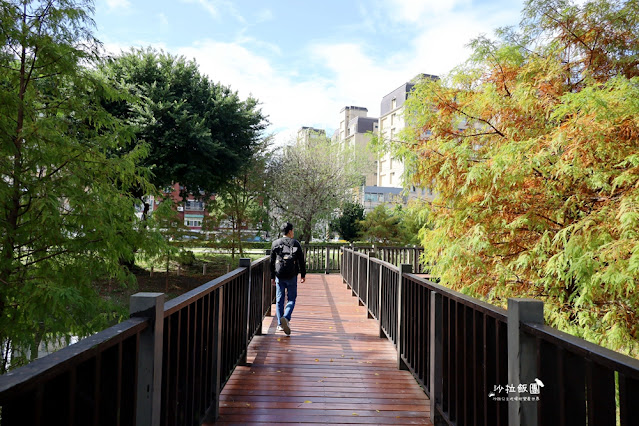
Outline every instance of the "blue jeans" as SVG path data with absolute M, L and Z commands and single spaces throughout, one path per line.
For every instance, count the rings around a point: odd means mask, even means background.
M 291 320 L 291 316 L 294 308 L 297 295 L 297 276 L 293 276 L 295 277 L 283 279 L 278 277 L 275 278 L 276 286 L 276 312 L 278 323 L 278 325 L 281 325 L 281 318 L 284 317 L 289 321 Z M 285 309 L 284 305 L 286 295 L 288 300 Z

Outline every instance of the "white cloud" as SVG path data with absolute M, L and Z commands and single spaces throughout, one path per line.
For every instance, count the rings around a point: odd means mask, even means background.
M 194 58 L 200 66 L 201 71 L 213 81 L 220 82 L 239 92 L 242 98 L 252 95 L 262 103 L 262 109 L 272 123 L 272 131 L 283 132 L 277 139 L 281 142 L 300 126 L 323 126 L 330 123 L 321 122 L 323 118 L 336 116 L 339 110 L 339 104 L 336 89 L 330 81 L 316 78 L 310 78 L 301 82 L 285 70 L 277 69 L 267 58 L 252 52 L 242 45 L 235 43 L 223 43 L 209 40 L 200 42 L 193 46 L 178 49 L 178 53 L 188 58 Z
M 256 20 L 259 23 L 261 23 L 273 20 L 274 16 L 272 11 L 269 9 L 262 9 L 257 13 Z
M 396 21 L 403 21 L 418 24 L 427 18 L 432 16 L 450 12 L 457 7 L 470 4 L 470 0 L 385 0 L 384 2 L 389 12 L 389 16 Z
M 245 23 L 245 20 L 240 14 L 231 1 L 225 0 L 180 0 L 184 2 L 192 4 L 193 3 L 198 4 L 206 10 L 213 18 L 218 19 L 222 16 L 223 13 L 227 13 L 233 17 L 241 23 Z
M 131 3 L 127 0 L 106 0 L 106 2 L 107 6 L 110 11 L 119 10 L 126 10 L 130 9 L 131 5 Z
M 204 8 L 209 14 L 215 18 L 219 18 L 219 8 L 216 1 L 212 0 L 181 0 L 187 3 L 194 3 L 198 4 Z

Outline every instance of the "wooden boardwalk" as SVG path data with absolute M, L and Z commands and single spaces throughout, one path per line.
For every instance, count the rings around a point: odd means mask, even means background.
M 249 348 L 248 365 L 238 367 L 223 390 L 220 403 L 220 416 L 216 424 L 279 424 L 294 423 L 317 424 L 430 424 L 429 400 L 409 372 L 397 370 L 395 349 L 387 339 L 380 339 L 377 322 L 367 318 L 365 308 L 359 306 L 339 275 L 309 274 L 305 284 L 298 284 L 298 297 L 291 323 L 291 337 L 276 331 L 276 316 L 266 318 L 263 324 L 264 335 L 255 337 Z

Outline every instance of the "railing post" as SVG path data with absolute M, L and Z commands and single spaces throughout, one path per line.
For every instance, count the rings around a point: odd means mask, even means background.
M 538 300 L 508 298 L 507 338 L 508 344 L 508 384 L 514 385 L 516 390 L 519 384 L 525 384 L 529 386 L 537 380 L 537 342 L 535 338 L 524 334 L 519 331 L 521 322 L 543 324 L 543 302 Z M 538 405 L 536 401 L 519 401 L 517 397 L 508 401 L 508 417 L 510 426 L 529 426 L 538 424 Z
M 326 245 L 325 250 L 325 274 L 329 274 L 329 268 L 330 250 L 330 246 Z
M 367 318 L 370 318 L 369 319 L 373 318 L 370 307 L 370 296 L 368 293 L 368 289 L 369 289 L 371 285 L 370 280 L 371 282 L 371 257 L 375 257 L 370 255 L 371 254 L 370 250 L 367 254 L 367 262 L 366 285 L 366 298 Z
M 130 316 L 135 317 L 144 317 L 150 319 L 150 326 L 141 333 L 139 339 L 136 415 L 136 424 L 156 426 L 160 426 L 161 402 L 163 337 L 164 314 L 164 294 L 141 292 L 130 296 Z
M 354 274 L 355 264 L 354 266 L 355 260 L 355 250 L 354 245 L 352 242 L 351 245 L 350 262 L 349 281 L 346 283 L 350 285 L 351 289 L 353 289 L 354 281 Z
M 379 270 L 378 276 L 379 274 L 378 293 L 378 317 L 379 333 L 379 337 L 382 338 L 386 337 L 382 326 L 383 308 L 383 284 L 384 266 L 380 265 Z
M 445 424 L 443 419 L 436 407 L 442 403 L 443 380 L 442 376 L 443 362 L 443 296 L 438 292 L 433 291 L 429 293 L 431 298 L 430 315 L 430 392 L 430 415 L 431 421 L 434 425 Z
M 203 418 L 202 423 L 214 423 L 219 414 L 219 404 L 221 389 L 222 351 L 223 341 L 222 343 L 224 310 L 224 287 L 222 286 L 217 291 L 217 305 L 214 311 L 214 316 L 212 325 L 216 327 L 214 337 L 212 352 L 211 356 L 213 361 L 212 364 L 211 385 L 211 404 L 207 409 Z
M 267 318 L 272 316 L 272 300 L 273 290 L 271 282 L 270 260 L 268 263 L 269 267 L 265 273 L 266 280 L 263 291 L 267 291 L 264 289 L 268 288 L 268 303 L 270 307 L 266 314 Z M 270 257 L 271 253 L 271 249 L 265 250 L 265 255 Z
M 399 370 L 408 370 L 408 367 L 402 359 L 402 347 L 403 343 L 402 334 L 404 325 L 402 322 L 404 299 L 404 281 L 405 283 L 404 274 L 407 273 L 412 273 L 412 265 L 408 264 L 402 264 L 400 267 L 400 274 L 398 282 L 397 303 L 397 328 L 396 332 L 397 350 L 397 366 Z
M 247 289 L 246 287 L 247 294 L 246 307 L 247 305 L 246 322 L 246 326 L 244 330 L 244 353 L 242 357 L 239 362 L 240 365 L 246 365 L 247 361 L 249 338 L 250 332 L 249 334 L 251 311 L 251 258 L 239 258 L 239 268 L 247 268 L 247 277 L 246 281 Z
M 355 278 L 357 267 L 357 260 L 356 251 L 355 247 L 352 246 L 351 261 L 351 268 L 350 285 L 352 296 L 355 296 Z

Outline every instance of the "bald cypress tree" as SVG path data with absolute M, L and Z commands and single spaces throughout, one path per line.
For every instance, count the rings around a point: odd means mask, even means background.
M 25 362 L 29 351 L 34 358 L 39 343 L 69 333 L 83 335 L 103 326 L 108 318 L 104 304 L 91 286 L 96 278 L 123 279 L 126 273 L 119 266 L 119 260 L 133 256 L 130 247 L 139 234 L 133 229 L 134 204 L 126 189 L 134 185 L 145 185 L 145 181 L 138 173 L 137 163 L 145 154 L 144 146 L 129 151 L 124 156 L 112 156 L 112 152 L 126 146 L 131 132 L 101 106 L 104 99 L 117 99 L 121 95 L 93 72 L 89 66 L 98 57 L 99 44 L 92 35 L 91 3 L 79 0 L 9 0 L 0 5 L 0 179 L 0 338 L 3 356 L 0 372 L 6 370 L 8 354 L 13 351 L 12 367 Z
M 639 4 L 635 1 L 589 1 L 579 5 L 560 0 L 528 0 L 519 29 L 499 29 L 496 39 L 480 38 L 471 43 L 474 53 L 468 62 L 440 81 L 421 82 L 406 104 L 406 120 L 413 125 L 404 135 L 404 145 L 395 147 L 407 161 L 415 182 L 431 187 L 439 197 L 431 206 L 434 229 L 422 233 L 427 257 L 444 283 L 454 288 L 504 305 L 508 296 L 529 296 L 547 301 L 547 321 L 561 329 L 624 352 L 639 356 L 639 173 Z

